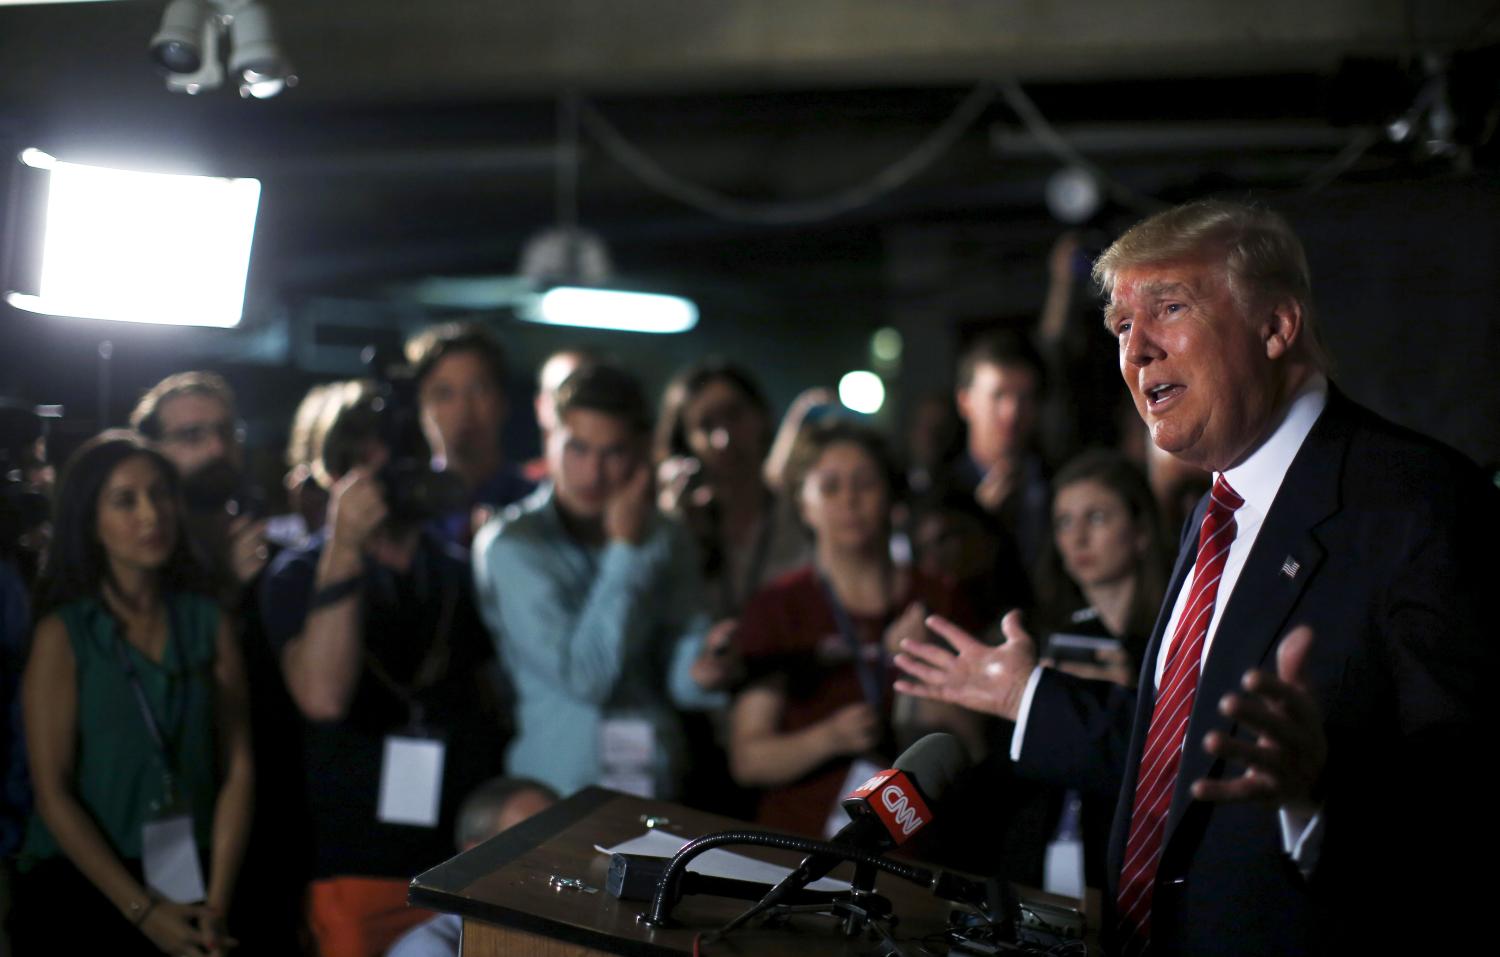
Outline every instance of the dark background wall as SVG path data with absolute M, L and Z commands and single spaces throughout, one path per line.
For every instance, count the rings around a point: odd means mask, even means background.
M 1319 319 L 1342 388 L 1387 417 L 1443 439 L 1482 463 L 1500 462 L 1500 194 L 1495 183 L 1474 178 L 1332 189 L 1315 197 L 1268 195 L 1265 200 L 1289 216 L 1309 248 Z M 905 361 L 890 381 L 894 408 L 885 421 L 895 427 L 904 408 L 923 392 L 948 390 L 961 327 L 986 318 L 1024 324 L 1039 310 L 1046 291 L 1046 246 L 1058 228 L 1041 222 L 1022 229 L 1013 225 L 976 240 L 973 227 L 928 226 L 920 243 L 909 232 L 865 252 L 887 275 L 884 293 L 863 316 L 829 301 L 782 300 L 755 291 L 754 269 L 746 268 L 744 298 L 728 293 L 706 301 L 702 324 L 690 334 L 664 337 L 548 329 L 493 315 L 489 319 L 512 355 L 510 447 L 525 455 L 536 449 L 528 404 L 535 367 L 548 352 L 565 344 L 580 344 L 621 357 L 656 390 L 675 368 L 707 352 L 733 356 L 759 374 L 778 408 L 807 386 L 832 385 L 844 370 L 870 367 L 869 334 L 887 324 L 905 333 Z M 66 436 L 83 437 L 99 424 L 100 367 L 109 366 L 104 418 L 121 424 L 139 393 L 171 371 L 204 365 L 224 372 L 240 392 L 254 445 L 273 458 L 294 405 L 309 385 L 356 369 L 331 370 L 297 347 L 295 330 L 341 320 L 337 338 L 348 343 L 390 341 L 426 320 L 427 312 L 362 301 L 300 300 L 252 332 L 167 328 L 39 316 L 7 309 L 0 317 L 0 392 L 67 405 Z M 1102 339 L 1095 308 L 1081 287 L 1074 319 Z M 112 359 L 99 359 L 99 342 L 112 343 Z
M 1322 322 L 1343 388 L 1389 417 L 1441 437 L 1482 462 L 1500 461 L 1500 290 L 1495 267 L 1500 239 L 1500 15 L 1489 0 L 1243 3 L 1171 0 L 1128 8 L 1101 0 L 911 3 L 888 0 L 641 0 L 635 3 L 340 0 L 269 4 L 303 83 L 272 101 L 242 101 L 226 88 L 191 98 L 166 92 L 144 55 L 163 5 L 146 1 L 0 8 L 0 220 L 10 241 L 0 253 L 0 285 L 17 288 L 37 199 L 10 156 L 36 145 L 65 159 L 258 177 L 264 184 L 244 320 L 239 330 L 164 329 L 32 315 L 0 304 L 0 393 L 67 405 L 61 446 L 123 418 L 141 390 L 170 371 L 205 366 L 225 372 L 242 395 L 253 447 L 267 464 L 278 458 L 288 415 L 309 384 L 357 373 L 357 345 L 399 338 L 435 318 L 470 317 L 493 324 L 513 354 L 511 446 L 519 456 L 535 450 L 528 395 L 536 362 L 574 341 L 620 356 L 656 389 L 676 366 L 706 353 L 731 354 L 759 374 L 777 406 L 854 368 L 871 368 L 870 334 L 889 325 L 904 334 L 903 362 L 883 369 L 892 397 L 879 422 L 897 430 L 920 394 L 948 391 L 959 342 L 985 324 L 1029 325 L 1046 295 L 1048 249 L 1065 226 L 1047 209 L 1046 183 L 1063 166 L 1085 162 L 1103 176 L 1104 205 L 1081 227 L 1092 250 L 1155 206 L 1211 194 L 1262 200 L 1285 212 L 1308 242 Z M 556 221 L 556 188 L 569 156 L 577 161 L 579 222 L 604 236 L 626 281 L 689 293 L 703 309 L 700 327 L 681 337 L 569 332 L 520 324 L 500 301 L 442 308 L 424 291 L 451 278 L 512 281 L 526 239 Z M 664 174 L 731 202 L 730 212 L 696 209 L 648 184 L 597 126 L 585 125 L 569 153 L 558 109 L 574 93 Z M 800 218 L 763 216 L 854 194 L 861 200 Z M 1080 287 L 1075 314 L 1091 335 L 1098 318 Z M 113 343 L 102 401 L 100 341 Z M 922 153 L 899 182 L 880 179 Z M 1107 342 L 1096 375 L 1111 378 Z

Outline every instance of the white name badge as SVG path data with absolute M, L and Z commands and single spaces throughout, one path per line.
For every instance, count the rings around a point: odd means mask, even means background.
M 438 824 L 446 745 L 440 740 L 391 735 L 385 738 L 376 816 L 381 822 L 434 828 Z
M 656 783 L 655 779 L 656 741 L 653 726 L 649 721 L 638 718 L 609 718 L 600 722 L 598 743 L 600 770 L 599 783 L 604 787 L 645 798 L 655 797 Z
M 177 903 L 196 903 L 206 898 L 202 871 L 194 836 L 193 820 L 190 815 L 181 814 L 149 821 L 143 825 L 142 855 L 145 880 L 148 888 L 162 897 Z
M 655 755 L 655 737 L 653 727 L 648 720 L 636 718 L 611 718 L 601 721 L 599 743 L 601 764 L 611 768 L 648 767 L 653 763 Z
M 1076 838 L 1059 838 L 1052 841 L 1047 845 L 1044 863 L 1044 890 L 1049 893 L 1072 898 L 1082 898 L 1084 894 L 1084 851 L 1082 841 Z
M 1077 791 L 1067 791 L 1064 806 L 1053 838 L 1047 846 L 1044 862 L 1044 888 L 1047 892 L 1069 897 L 1082 898 L 1084 894 L 1084 851 L 1081 833 L 1082 800 Z
M 824 825 L 823 834 L 824 838 L 831 838 L 850 822 L 850 816 L 843 808 L 842 801 L 845 796 L 858 788 L 876 774 L 886 769 L 866 759 L 857 759 L 852 762 Z

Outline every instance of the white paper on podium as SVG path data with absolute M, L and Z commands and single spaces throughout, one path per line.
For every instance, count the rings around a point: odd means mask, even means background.
M 699 854 L 687 865 L 689 871 L 715 877 L 736 879 L 774 885 L 791 873 L 791 869 L 753 859 L 736 853 L 717 848 Z M 622 853 L 669 858 L 673 856 L 691 840 L 652 828 L 639 836 L 608 849 L 595 844 L 596 850 L 606 854 Z M 809 890 L 836 892 L 847 889 L 848 883 L 825 877 L 808 885 Z

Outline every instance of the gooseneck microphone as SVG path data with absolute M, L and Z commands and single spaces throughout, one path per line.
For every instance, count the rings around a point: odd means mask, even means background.
M 956 737 L 941 732 L 925 735 L 897 758 L 892 768 L 879 772 L 844 798 L 842 804 L 851 819 L 829 842 L 835 845 L 875 853 L 906 842 L 933 819 L 931 805 L 940 800 L 950 785 L 970 766 L 970 758 Z M 824 875 L 847 858 L 846 854 L 811 853 L 802 860 L 797 868 L 767 893 L 755 906 L 735 920 L 726 931 L 765 911 Z
M 890 769 L 877 773 L 842 801 L 852 820 L 828 842 L 756 831 L 729 831 L 706 835 L 689 842 L 674 856 L 660 875 L 649 912 L 641 917 L 650 926 L 666 926 L 673 905 L 683 891 L 683 875 L 691 859 L 712 848 L 730 844 L 745 844 L 809 851 L 795 870 L 769 891 L 756 904 L 717 933 L 724 934 L 782 902 L 803 897 L 799 892 L 843 861 L 853 861 L 870 873 L 881 870 L 924 887 L 935 887 L 936 876 L 928 869 L 882 858 L 879 851 L 903 843 L 933 820 L 931 807 L 971 762 L 957 738 L 945 733 L 929 734 L 905 750 Z
M 940 801 L 948 788 L 971 764 L 968 755 L 956 737 L 946 733 L 932 733 L 918 740 L 897 758 L 892 768 L 879 772 L 844 798 L 842 804 L 851 821 L 832 837 L 831 843 L 877 852 L 904 843 L 933 820 L 932 805 Z M 822 878 L 843 859 L 829 855 L 811 854 L 807 856 L 782 885 L 801 877 L 804 884 Z
M 830 843 L 768 832 L 747 830 L 715 832 L 690 841 L 669 861 L 658 882 L 650 910 L 640 918 L 643 922 L 654 927 L 668 926 L 670 911 L 681 894 L 684 875 L 691 860 L 708 850 L 727 845 L 746 845 L 827 854 L 884 872 L 924 887 L 933 887 L 937 876 L 926 868 L 884 858 L 877 854 L 850 847 L 841 848 Z M 768 906 L 762 901 L 742 918 L 747 919 Z M 791 889 L 786 895 L 795 894 L 797 889 Z

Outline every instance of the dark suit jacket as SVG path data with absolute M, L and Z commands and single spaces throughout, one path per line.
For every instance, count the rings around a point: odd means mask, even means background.
M 1495 747 L 1479 741 L 1481 690 L 1499 676 L 1493 627 L 1481 604 L 1500 586 L 1493 549 L 1500 540 L 1500 494 L 1473 465 L 1451 450 L 1380 419 L 1330 388 L 1329 403 L 1292 463 L 1224 611 L 1202 673 L 1166 829 L 1153 906 L 1152 953 L 1285 954 L 1352 951 L 1356 940 L 1388 946 L 1398 937 L 1422 938 L 1429 930 L 1465 935 L 1478 919 L 1462 892 L 1474 885 L 1452 867 L 1490 874 L 1495 826 L 1469 775 Z M 1291 627 L 1307 623 L 1316 633 L 1304 676 L 1322 707 L 1330 750 L 1323 782 L 1325 839 L 1310 881 L 1283 852 L 1277 811 L 1261 804 L 1209 805 L 1189 798 L 1191 781 L 1241 773 L 1206 754 L 1201 742 L 1211 728 L 1250 736 L 1218 713 L 1216 705 L 1250 667 L 1274 669 L 1276 643 Z M 1139 693 L 1046 671 L 1035 693 L 1021 753 L 1021 771 L 1047 780 L 1119 789 L 1105 897 L 1112 908 L 1128 828 L 1136 774 L 1154 701 L 1154 668 L 1173 601 L 1193 565 L 1205 499 L 1185 529 L 1181 553 L 1142 670 Z M 1106 937 L 1115 920 L 1106 913 Z

